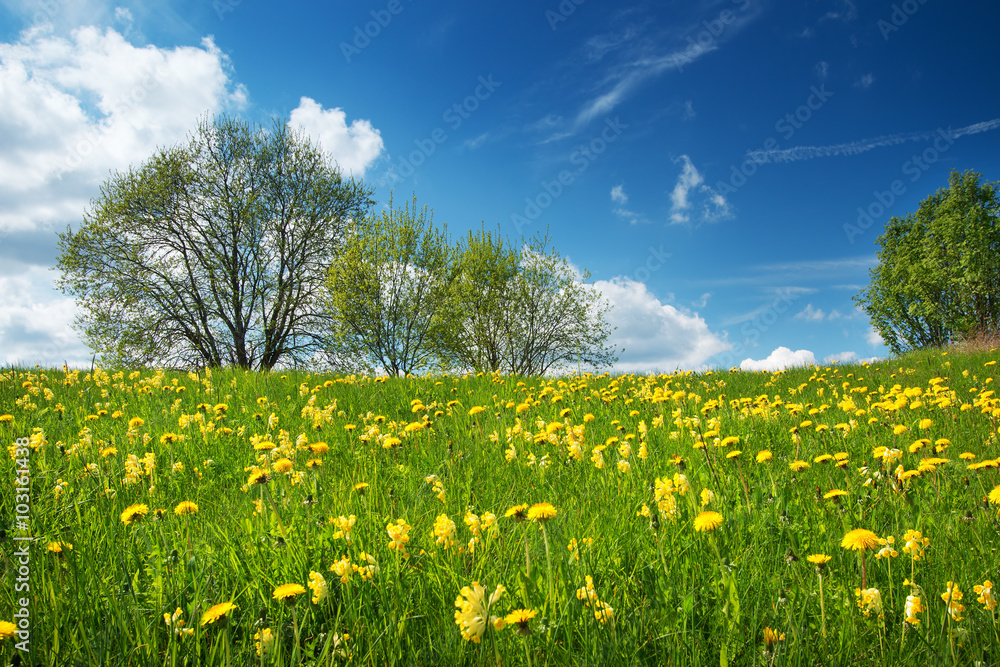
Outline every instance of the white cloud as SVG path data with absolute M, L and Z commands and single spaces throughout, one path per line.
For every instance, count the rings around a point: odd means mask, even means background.
M 811 365 L 817 363 L 813 352 L 804 349 L 793 351 L 786 347 L 782 346 L 777 348 L 766 358 L 762 360 L 744 359 L 740 365 L 740 369 L 746 371 L 773 371 L 782 370 L 793 367 Z
M 694 224 L 717 221 L 731 216 L 731 208 L 723 196 L 704 184 L 704 179 L 687 155 L 682 155 L 674 162 L 679 162 L 682 166 L 680 174 L 670 196 L 671 202 L 670 224 L 691 224 L 694 215 Z
M 324 110 L 320 104 L 308 97 L 301 97 L 299 106 L 291 112 L 289 124 L 303 131 L 320 144 L 323 148 L 338 164 L 344 173 L 359 178 L 363 177 L 365 169 L 378 158 L 384 147 L 379 130 L 374 128 L 368 120 L 356 119 L 348 126 L 346 122 L 346 114 L 340 107 Z
M 55 36 L 40 27 L 23 32 L 17 43 L 0 43 L 0 144 L 0 229 L 29 229 L 77 221 L 109 171 L 123 169 L 148 157 L 157 147 L 181 142 L 202 115 L 239 108 L 247 101 L 244 88 L 231 82 L 229 60 L 207 37 L 199 47 L 158 48 L 133 46 L 117 31 L 85 27 L 74 30 L 68 38 Z
M 709 299 L 713 294 L 710 292 L 706 292 L 701 295 L 699 299 L 691 304 L 696 308 L 704 308 L 707 304 Z
M 477 149 L 486 143 L 490 138 L 490 132 L 480 134 L 476 137 L 465 140 L 462 144 L 462 149 L 471 151 Z
M 871 327 L 865 336 L 866 340 L 871 346 L 876 347 L 884 345 L 885 341 L 878 331 Z
M 766 163 L 788 162 L 834 156 L 847 156 L 860 154 L 876 148 L 899 145 L 910 142 L 931 140 L 941 137 L 955 139 L 990 131 L 1000 128 L 1000 117 L 947 131 L 940 129 L 929 132 L 900 133 L 827 146 L 800 146 L 784 149 L 746 151 L 745 157 L 761 164 Z
M 669 372 L 679 368 L 690 369 L 698 367 L 715 354 L 727 350 L 730 346 L 716 334 L 710 331 L 704 319 L 668 304 L 663 303 L 647 289 L 645 284 L 626 277 L 617 277 L 609 281 L 597 281 L 593 284 L 613 306 L 609 319 L 616 328 L 609 341 L 618 349 L 625 348 L 614 370 L 621 372 Z
M 622 185 L 617 185 L 612 188 L 610 195 L 613 201 L 619 204 L 623 205 L 627 203 L 628 199 L 627 195 L 624 192 Z
M 810 302 L 802 311 L 801 311 L 794 316 L 794 319 L 800 319 L 812 322 L 821 322 L 827 317 L 825 312 L 821 309 L 814 308 Z
M 850 363 L 858 360 L 858 354 L 853 351 L 847 351 L 827 356 L 823 360 L 825 364 L 842 363 Z
M 5 304 L 0 311 L 0 347 L 3 351 L 0 363 L 26 365 L 38 364 L 48 367 L 61 366 L 64 362 L 77 367 L 90 363 L 91 353 L 70 327 L 76 311 L 73 299 L 59 295 L 53 291 L 52 274 L 44 267 L 32 266 L 16 275 L 0 276 L 0 294 L 4 294 Z
M 633 225 L 647 222 L 646 218 L 640 213 L 637 213 L 626 208 L 625 205 L 628 201 L 628 197 L 621 184 L 613 187 L 610 194 L 612 201 L 619 205 L 614 210 L 615 215 Z

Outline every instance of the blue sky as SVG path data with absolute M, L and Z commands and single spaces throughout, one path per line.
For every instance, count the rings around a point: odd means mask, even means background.
M 713 366 L 753 368 L 867 358 L 888 353 L 851 299 L 867 281 L 881 227 L 892 216 L 914 211 L 923 198 L 946 185 L 951 169 L 979 171 L 990 181 L 1000 180 L 999 6 L 992 3 L 715 0 L 696 2 L 603 3 L 593 0 L 494 3 L 424 2 L 417 0 L 268 4 L 241 0 L 128 2 L 0 0 L 0 293 L 9 307 L 0 312 L 0 355 L 9 363 L 89 363 L 90 353 L 71 329 L 73 302 L 52 289 L 56 231 L 76 224 L 108 172 L 140 163 L 158 146 L 181 143 L 201 115 L 228 112 L 259 122 L 282 116 L 308 133 L 346 170 L 376 187 L 379 202 L 414 194 L 456 235 L 484 223 L 515 236 L 548 229 L 554 247 L 576 265 L 590 270 L 595 286 L 614 303 L 615 344 L 625 348 L 617 370 L 646 371 Z

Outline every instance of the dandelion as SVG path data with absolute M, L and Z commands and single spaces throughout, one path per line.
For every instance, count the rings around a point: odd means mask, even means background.
M 527 519 L 543 524 L 557 515 L 557 510 L 550 503 L 536 503 L 527 511 Z
M 306 592 L 306 590 L 302 585 L 295 583 L 290 583 L 281 585 L 274 589 L 272 598 L 287 603 L 285 604 L 294 605 L 296 596 Z
M 832 559 L 829 555 L 823 554 L 813 554 L 807 557 L 807 561 L 814 564 L 818 567 L 824 566 Z
M 202 626 L 218 623 L 221 625 L 226 621 L 228 613 L 237 607 L 231 602 L 225 602 L 214 605 L 203 614 L 200 624 Z
M 526 504 L 520 504 L 510 507 L 505 513 L 505 518 L 509 518 L 513 517 L 516 521 L 524 521 L 527 517 L 527 511 L 529 506 Z
M 462 639 L 479 644 L 487 628 L 487 622 L 496 627 L 498 621 L 503 622 L 500 617 L 489 615 L 489 610 L 500 598 L 506 590 L 504 586 L 499 584 L 487 600 L 485 589 L 477 581 L 473 581 L 470 586 L 463 587 L 456 598 L 455 605 L 458 609 L 454 614 L 454 619 L 460 630 Z
M 365 482 L 359 482 L 354 485 L 354 491 L 359 495 L 363 496 L 368 490 L 370 485 Z
M 810 464 L 808 462 L 801 460 L 797 460 L 789 464 L 789 468 L 794 472 L 800 472 L 805 469 L 810 467 Z
M 773 456 L 772 452 L 768 450 L 761 450 L 756 456 L 756 461 L 758 464 L 767 462 L 772 460 Z
M 198 506 L 194 502 L 188 501 L 182 501 L 175 507 L 174 512 L 175 515 L 186 515 L 198 513 Z
M 16 634 L 17 630 L 17 626 L 13 623 L 8 621 L 0 621 L 0 640 L 6 639 L 12 637 Z
M 1000 505 L 1000 485 L 996 485 L 988 494 L 988 499 L 990 503 L 996 505 Z
M 879 544 L 879 537 L 873 532 L 866 529 L 854 529 L 846 534 L 842 540 L 841 544 L 842 548 L 858 551 L 862 551 L 872 549 Z
M 878 537 L 873 531 L 865 529 L 854 529 L 847 533 L 842 540 L 841 547 L 855 551 L 861 551 L 862 571 L 862 587 L 866 587 L 867 580 L 866 575 L 866 569 L 865 552 L 869 549 L 873 549 L 881 543 Z
M 765 627 L 763 633 L 765 645 L 765 650 L 771 650 L 779 641 L 784 641 L 786 636 L 785 633 L 776 631 L 769 627 Z
M 714 531 L 723 523 L 723 519 L 722 515 L 714 511 L 703 511 L 694 519 L 694 529 L 699 532 L 707 532 Z
M 123 511 L 120 516 L 122 522 L 127 526 L 140 521 L 149 511 L 149 507 L 145 504 L 133 504 Z
M 504 619 L 506 625 L 516 627 L 516 633 L 525 635 L 530 634 L 529 621 L 537 616 L 537 611 L 532 609 L 518 609 L 509 613 Z
M 832 490 L 824 494 L 822 498 L 827 499 L 837 500 L 841 497 L 849 495 L 846 491 L 839 489 L 832 489 Z

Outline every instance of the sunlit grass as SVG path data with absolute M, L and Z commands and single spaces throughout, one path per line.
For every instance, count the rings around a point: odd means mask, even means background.
M 31 663 L 127 665 L 528 664 L 816 664 L 817 655 L 830 664 L 987 664 L 1000 645 L 991 581 L 997 578 L 1000 401 L 994 395 L 996 350 L 965 354 L 923 353 L 867 366 L 809 368 L 780 373 L 684 373 L 656 376 L 337 378 L 298 372 L 254 374 L 234 370 L 188 373 L 7 369 L 0 380 L 0 435 L 11 452 L 0 468 L 7 489 L 19 467 L 14 438 L 30 436 Z M 13 589 L 17 563 L 7 556 L 0 598 L 0 621 L 10 621 L 22 594 Z M 12 493 L 0 497 L 7 555 L 18 531 Z M 17 636 L 0 640 L 0 659 L 11 659 Z

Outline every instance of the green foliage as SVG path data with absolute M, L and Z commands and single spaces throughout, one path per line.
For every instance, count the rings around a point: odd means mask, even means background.
M 349 234 L 343 250 L 334 260 L 329 271 L 328 282 L 330 293 L 329 305 L 334 321 L 332 346 L 338 358 L 353 361 L 368 371 L 378 366 L 393 375 L 427 369 L 436 364 L 438 345 L 446 325 L 439 314 L 448 290 L 452 258 L 446 229 L 436 229 L 427 208 L 418 209 L 415 197 L 401 209 L 394 208 L 391 196 L 387 210 L 363 221 Z
M 892 218 L 877 241 L 879 265 L 870 271 L 870 285 L 854 298 L 870 317 L 875 328 L 895 353 L 910 348 L 937 347 L 959 338 L 995 333 L 1000 329 L 1000 183 L 981 183 L 981 174 L 952 172 L 948 187 L 925 199 L 915 214 Z
M 30 653 L 20 655 L 23 664 L 64 665 L 519 665 L 719 665 L 724 655 L 730 665 L 993 665 L 1000 640 L 997 610 L 976 588 L 998 580 L 1000 462 L 997 352 L 921 351 L 874 364 L 803 368 L 774 373 L 715 372 L 662 375 L 347 377 L 289 371 L 280 375 L 229 368 L 200 373 L 0 369 L 0 434 L 8 448 L 0 469 L 12 492 L 0 495 L 4 529 L 0 621 L 13 621 L 21 598 L 30 600 Z M 484 615 L 481 644 L 464 640 L 455 619 L 456 597 L 474 581 L 490 592 L 507 587 Z M 308 586 L 313 572 L 324 576 L 328 594 L 314 603 L 309 589 L 290 605 L 274 599 L 274 589 L 288 583 Z M 504 514 L 515 504 L 550 503 L 557 513 L 543 525 Z M 861 527 L 886 540 L 865 553 L 841 547 L 845 534 Z M 484 623 L 518 609 L 537 610 L 525 633 Z M 409 524 L 408 557 L 389 548 L 387 524 Z M 879 590 L 882 611 L 858 609 L 858 587 Z M 30 590 L 16 590 L 22 544 L 29 548 Z M 212 605 L 235 604 L 224 623 L 200 623 Z M 701 511 L 718 512 L 723 522 L 710 532 L 694 528 Z M 942 596 L 953 581 L 965 595 L 952 615 Z M 150 509 L 142 520 L 125 525 L 122 512 L 138 502 Z M 914 530 L 930 541 L 917 560 L 905 535 Z M 18 655 L 14 638 L 0 639 L 0 665 Z M 920 596 L 923 609 L 907 624 L 907 596 Z M 614 609 L 602 623 L 588 589 L 589 576 L 594 597 Z M 259 657 L 254 639 L 266 629 L 274 639 Z M 370 564 L 363 552 L 379 566 L 369 579 L 350 566 Z M 198 505 L 195 514 L 174 513 L 182 501 Z M 249 485 L 251 473 L 267 470 L 266 483 Z M 819 568 L 807 559 L 819 553 L 831 558 Z M 439 540 L 448 521 L 455 525 L 449 541 Z M 27 502 L 13 491 L 30 486 Z
M 499 234 L 482 230 L 468 234 L 459 247 L 456 271 L 446 317 L 451 323 L 445 348 L 454 365 L 470 367 L 478 371 L 491 371 L 527 375 L 544 374 L 552 368 L 583 364 L 599 368 L 613 364 L 617 357 L 608 344 L 611 328 L 606 318 L 611 307 L 588 282 L 589 272 L 577 273 L 574 267 L 551 248 L 547 237 L 534 237 L 515 246 Z
M 329 259 L 339 249 L 346 220 L 359 218 L 369 207 L 371 189 L 343 177 L 319 148 L 278 120 L 269 131 L 226 116 L 201 122 L 187 145 L 161 149 L 143 164 L 108 178 L 75 234 L 71 229 L 59 235 L 61 290 L 76 297 L 82 311 L 76 323 L 86 342 L 110 364 L 186 367 L 231 365 L 263 369 L 307 362 L 327 346 L 328 314 L 320 307 Z

